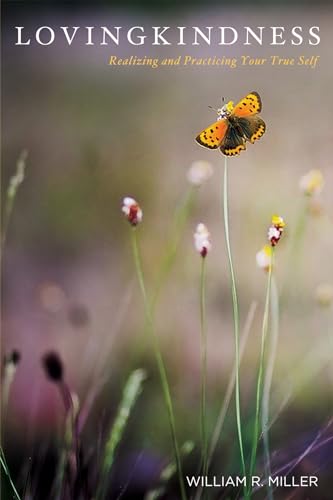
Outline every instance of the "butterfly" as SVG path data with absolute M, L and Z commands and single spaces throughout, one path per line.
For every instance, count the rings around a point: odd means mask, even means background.
M 258 115 L 262 108 L 261 98 L 257 92 L 253 91 L 240 100 L 236 106 L 233 105 L 233 101 L 230 101 L 221 108 L 217 110 L 218 117 L 217 121 L 202 131 L 195 139 L 200 145 L 209 149 L 215 149 L 220 148 L 221 153 L 227 156 L 236 156 L 242 151 L 246 149 L 246 142 L 248 141 L 252 143 L 261 138 L 265 132 L 266 128 L 265 122 Z

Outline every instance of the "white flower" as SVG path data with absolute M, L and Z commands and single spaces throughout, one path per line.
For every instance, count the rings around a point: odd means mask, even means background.
M 271 245 L 272 246 L 276 246 L 280 239 L 286 225 L 283 218 L 281 216 L 277 215 L 273 215 L 271 225 L 268 230 L 268 239 Z
M 213 175 L 213 168 L 210 162 L 204 161 L 194 161 L 191 165 L 187 172 L 187 178 L 189 182 L 195 186 L 200 186 L 206 181 Z
M 141 222 L 143 217 L 143 213 L 142 210 L 137 202 L 134 198 L 130 197 L 126 197 L 123 199 L 122 210 L 122 211 L 132 226 L 135 226 Z
M 270 226 L 268 230 L 268 239 L 271 243 L 274 241 L 278 241 L 280 238 L 281 233 L 279 229 L 278 229 L 274 226 Z
M 256 255 L 256 262 L 258 267 L 267 271 L 269 270 L 272 262 L 272 250 L 271 246 L 267 245 L 265 245 Z
M 210 251 L 212 247 L 210 238 L 210 234 L 207 228 L 203 223 L 199 223 L 197 226 L 196 231 L 194 234 L 194 241 L 195 249 L 199 252 L 202 257 L 206 257 L 207 253 Z

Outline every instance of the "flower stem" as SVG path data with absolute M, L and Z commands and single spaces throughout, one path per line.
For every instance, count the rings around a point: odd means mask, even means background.
M 195 200 L 196 190 L 192 185 L 189 189 L 179 206 L 176 210 L 173 227 L 174 229 L 169 242 L 168 242 L 165 254 L 163 257 L 162 263 L 157 278 L 157 284 L 150 299 L 151 311 L 154 312 L 161 290 L 171 269 L 174 262 L 181 237 L 184 231 L 184 228 L 192 209 Z
M 270 398 L 272 380 L 277 350 L 279 326 L 279 309 L 278 292 L 276 282 L 272 275 L 271 290 L 271 344 L 264 381 L 262 407 L 262 428 L 264 449 L 265 467 L 265 473 L 267 481 L 268 497 L 269 500 L 273 500 L 273 490 L 268 479 L 271 475 L 270 453 L 269 446 L 269 420 Z
M 259 433 L 259 427 L 262 386 L 264 371 L 264 364 L 266 341 L 268 329 L 270 301 L 272 277 L 272 271 L 274 264 L 274 247 L 272 247 L 271 264 L 269 268 L 264 313 L 262 326 L 261 347 L 258 373 L 256 391 L 256 404 L 254 428 L 253 435 L 250 468 L 250 478 L 254 471 L 256 461 Z
M 221 407 L 218 416 L 214 431 L 213 432 L 207 455 L 207 471 L 208 471 L 214 455 L 223 427 L 235 386 L 236 368 L 236 363 L 234 362 L 233 368 Z M 242 359 L 253 322 L 257 306 L 257 302 L 252 302 L 248 312 L 246 320 L 240 340 L 240 364 Z M 203 488 L 201 485 L 195 495 L 194 500 L 200 500 Z
M 0 461 L 1 467 L 3 470 L 9 482 L 10 486 L 12 490 L 12 498 L 14 498 L 17 500 L 21 500 L 21 498 L 17 490 L 11 477 L 11 475 L 5 457 L 2 447 L 0 447 Z
M 290 300 L 291 296 L 295 294 L 295 290 L 292 283 L 298 283 L 300 265 L 301 261 L 303 241 L 305 236 L 308 219 L 308 205 L 309 201 L 306 196 L 300 203 L 295 221 L 293 225 L 294 229 L 291 233 L 289 243 L 289 248 L 283 282 L 282 283 L 280 297 L 281 295 L 280 308 L 282 312 Z
M 207 440 L 206 417 L 206 396 L 207 374 L 207 342 L 206 319 L 205 294 L 205 283 L 206 267 L 205 263 L 206 259 L 203 257 L 201 260 L 200 294 L 200 322 L 201 344 L 201 433 L 202 455 L 203 475 L 207 475 Z
M 220 437 L 227 412 L 234 389 L 235 385 L 236 371 L 236 364 L 234 361 L 234 364 L 225 395 L 217 420 L 215 429 L 213 433 L 208 455 L 208 468 L 209 466 L 218 443 L 218 438 Z M 240 345 L 240 364 L 244 354 L 245 348 L 249 335 L 253 322 L 255 313 L 257 306 L 257 302 L 252 302 L 250 307 L 248 313 L 241 338 Z
M 229 229 L 228 197 L 228 169 L 227 158 L 225 158 L 224 167 L 223 198 L 223 210 L 225 235 L 228 259 L 231 285 L 233 312 L 235 347 L 235 368 L 236 366 L 235 391 L 236 414 L 238 438 L 239 443 L 242 473 L 245 478 L 246 472 L 244 454 L 240 408 L 240 366 L 239 343 L 239 316 L 237 292 L 234 272 L 230 242 Z
M 136 229 L 132 228 L 132 245 L 133 253 L 137 275 L 141 291 L 143 298 L 146 320 L 153 342 L 154 352 L 159 373 L 166 407 L 167 409 L 173 444 L 176 463 L 177 467 L 181 496 L 182 500 L 186 500 L 187 498 L 185 490 L 185 486 L 182 472 L 182 468 L 178 443 L 176 434 L 176 430 L 173 406 L 170 391 L 166 370 L 159 344 L 158 338 L 154 329 L 152 314 L 151 309 L 146 290 L 143 272 L 139 253 Z

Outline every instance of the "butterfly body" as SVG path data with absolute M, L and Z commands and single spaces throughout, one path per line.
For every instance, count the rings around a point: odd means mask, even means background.
M 246 96 L 234 107 L 232 100 L 217 110 L 218 118 L 216 122 L 202 131 L 195 139 L 200 145 L 209 149 L 219 149 L 225 156 L 236 156 L 242 151 L 246 149 L 246 142 L 254 143 L 258 139 L 265 133 L 266 127 L 265 123 L 258 114 L 262 108 L 261 98 L 257 92 L 252 92 Z

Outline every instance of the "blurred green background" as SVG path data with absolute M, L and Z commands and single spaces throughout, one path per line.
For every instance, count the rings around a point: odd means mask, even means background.
M 197 191 L 193 210 L 181 238 L 176 259 L 158 302 L 156 325 L 168 366 L 181 440 L 199 438 L 200 345 L 199 340 L 199 289 L 200 259 L 192 246 L 193 233 L 197 222 L 205 222 L 212 233 L 213 249 L 207 260 L 207 316 L 209 347 L 209 423 L 213 426 L 232 367 L 234 351 L 231 302 L 221 210 L 222 155 L 199 148 L 193 137 L 216 118 L 207 105 L 218 107 L 222 96 L 235 101 L 253 89 L 261 94 L 267 131 L 263 139 L 230 162 L 230 208 L 232 245 L 237 278 L 242 326 L 252 301 L 259 302 L 242 367 L 243 420 L 250 423 L 257 366 L 266 276 L 255 264 L 255 254 L 264 244 L 272 212 L 284 216 L 288 228 L 277 251 L 276 277 L 279 289 L 283 291 L 278 355 L 273 385 L 273 409 L 277 410 L 289 390 L 294 390 L 291 403 L 282 413 L 272 430 L 272 448 L 289 448 L 292 436 L 296 441 L 322 427 L 332 411 L 332 310 L 320 308 L 315 299 L 316 286 L 324 282 L 332 283 L 332 119 L 331 10 L 323 6 L 309 10 L 290 7 L 280 10 L 256 6 L 230 9 L 198 5 L 164 13 L 103 8 L 28 10 L 7 4 L 8 16 L 3 29 L 3 94 L 2 181 L 4 190 L 22 149 L 28 150 L 26 179 L 18 195 L 8 233 L 3 265 L 3 353 L 17 347 L 23 353 L 10 398 L 10 416 L 6 429 L 9 448 L 17 441 L 27 450 L 39 435 L 54 433 L 62 416 L 61 402 L 43 374 L 40 359 L 45 351 L 56 348 L 65 362 L 67 380 L 83 401 L 100 372 L 109 380 L 96 401 L 87 428 L 86 441 L 93 440 L 100 411 L 112 415 L 126 377 L 135 366 L 148 366 L 149 378 L 132 423 L 124 451 L 146 447 L 165 457 L 171 453 L 168 425 L 151 350 L 143 340 L 144 310 L 132 263 L 129 228 L 121 213 L 121 199 L 128 194 L 136 198 L 144 210 L 144 221 L 138 230 L 148 289 L 153 290 L 166 247 L 174 229 L 175 212 L 189 188 L 186 173 L 193 160 L 211 161 L 215 175 Z M 320 26 L 322 43 L 318 46 L 284 47 L 176 47 L 86 47 L 77 43 L 68 48 L 60 41 L 49 47 L 13 47 L 13 25 L 25 25 L 28 30 L 45 24 L 52 26 L 146 25 L 211 26 Z M 110 67 L 106 64 L 111 54 L 169 57 L 185 54 L 265 57 L 276 54 L 290 57 L 320 55 L 320 64 L 314 69 L 299 67 L 178 68 Z M 299 190 L 299 177 L 313 168 L 322 170 L 326 186 L 320 197 L 321 215 L 307 214 L 303 236 L 291 260 L 291 247 L 304 200 Z M 237 471 L 236 433 L 232 407 L 227 422 L 228 438 L 217 463 Z

